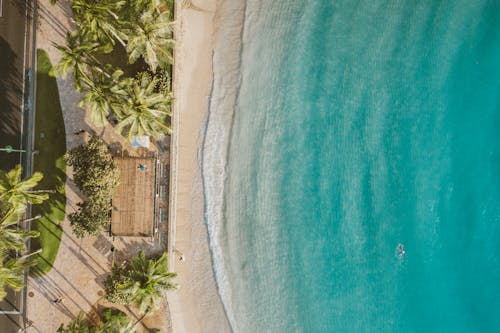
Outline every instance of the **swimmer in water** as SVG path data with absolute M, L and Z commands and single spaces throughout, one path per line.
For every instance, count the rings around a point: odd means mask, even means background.
M 405 254 L 404 245 L 400 243 L 397 245 L 397 249 L 400 260 L 401 259 L 403 258 Z

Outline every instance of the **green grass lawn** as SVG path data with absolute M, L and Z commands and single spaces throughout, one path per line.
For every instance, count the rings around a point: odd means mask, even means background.
M 56 190 L 55 194 L 50 194 L 50 198 L 41 205 L 34 206 L 32 216 L 39 214 L 43 217 L 32 223 L 32 229 L 40 231 L 40 238 L 32 240 L 32 250 L 43 249 L 38 259 L 38 263 L 31 271 L 36 275 L 41 275 L 50 271 L 56 258 L 60 245 L 62 230 L 60 224 L 63 220 L 65 215 L 66 198 L 65 194 L 66 166 L 63 159 L 66 149 L 65 131 L 58 89 L 55 77 L 49 74 L 52 65 L 46 52 L 42 50 L 37 50 L 37 79 L 36 102 L 35 139 L 35 148 L 39 153 L 35 155 L 34 166 L 35 171 L 42 171 L 44 177 L 38 188 L 43 189 Z

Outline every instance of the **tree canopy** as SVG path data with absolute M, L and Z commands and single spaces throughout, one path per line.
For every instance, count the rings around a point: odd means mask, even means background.
M 38 190 L 33 189 L 43 177 L 42 173 L 36 172 L 30 177 L 22 179 L 22 169 L 20 165 L 7 172 L 0 170 L 0 300 L 4 298 L 7 294 L 5 287 L 18 291 L 24 286 L 23 274 L 26 268 L 32 266 L 35 262 L 32 255 L 27 253 L 28 249 L 26 245 L 27 239 L 40 236 L 38 232 L 26 230 L 19 225 L 26 211 L 28 204 L 39 204 L 48 198 L 48 194 Z
M 161 301 L 164 297 L 166 291 L 174 289 L 177 287 L 172 281 L 176 274 L 168 271 L 168 258 L 167 253 L 156 259 L 147 259 L 143 251 L 140 251 L 136 256 L 132 257 L 130 261 L 123 267 L 114 267 L 112 272 L 109 277 L 105 280 L 106 295 L 106 299 L 114 303 L 129 304 L 135 304 L 141 313 L 147 313 L 158 308 Z
M 123 312 L 116 309 L 108 309 L 110 308 L 104 310 L 100 318 L 100 323 L 92 323 L 86 320 L 83 312 L 80 312 L 77 318 L 65 326 L 66 325 L 61 324 L 56 333 L 133 333 L 137 331 L 133 326 L 129 317 Z
M 77 212 L 69 215 L 70 224 L 76 236 L 82 237 L 86 234 L 95 235 L 108 225 L 110 221 L 109 214 L 111 207 L 111 201 L 114 190 L 118 184 L 119 178 L 119 172 L 104 142 L 96 136 L 92 136 L 87 144 L 76 147 L 66 153 L 65 158 L 66 163 L 74 168 L 74 183 L 82 192 L 86 198 L 84 202 L 78 204 L 79 208 Z
M 76 29 L 68 36 L 66 45 L 55 45 L 61 54 L 61 61 L 55 67 L 53 72 L 64 77 L 71 71 L 73 75 L 75 88 L 85 94 L 78 106 L 87 108 L 90 112 L 93 123 L 99 126 L 107 125 L 110 116 L 118 120 L 117 131 L 129 139 L 135 135 L 145 135 L 160 138 L 171 131 L 167 119 L 170 114 L 170 105 L 172 101 L 170 86 L 161 85 L 161 90 L 155 85 L 162 80 L 173 61 L 173 48 L 175 44 L 173 37 L 172 4 L 170 0 L 139 0 L 135 1 L 113 0 L 73 0 L 71 3 Z M 147 65 L 151 73 L 149 82 L 145 84 L 145 75 L 124 74 L 123 67 L 128 66 L 127 62 L 134 63 L 140 59 Z M 128 53 L 124 64 L 108 64 L 102 62 L 103 54 L 111 53 L 117 44 Z
M 36 172 L 30 177 L 24 180 L 21 179 L 22 173 L 22 167 L 18 164 L 15 168 L 7 172 L 0 170 L 0 202 L 5 202 L 12 206 L 25 206 L 29 203 L 35 204 L 39 204 L 48 198 L 46 191 L 37 191 L 33 190 L 44 176 L 40 172 Z

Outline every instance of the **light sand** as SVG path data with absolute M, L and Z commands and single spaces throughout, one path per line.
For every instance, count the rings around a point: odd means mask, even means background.
M 171 266 L 178 274 L 177 282 L 181 287 L 176 291 L 169 293 L 168 298 L 172 321 L 173 333 L 184 333 L 213 332 L 222 333 L 231 331 L 221 302 L 217 293 L 208 243 L 207 230 L 204 220 L 204 202 L 201 172 L 201 147 L 207 118 L 212 80 L 212 54 L 215 25 L 214 18 L 217 0 L 192 0 L 190 6 L 177 3 L 177 38 L 179 42 L 175 57 L 176 61 L 174 73 L 174 91 L 176 98 L 173 118 L 174 134 L 172 141 L 171 199 L 170 221 L 174 224 L 169 235 Z M 179 260 L 181 254 L 185 257 L 184 261 Z

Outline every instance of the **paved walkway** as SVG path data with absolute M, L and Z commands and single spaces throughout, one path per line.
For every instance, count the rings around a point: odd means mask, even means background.
M 105 233 L 97 237 L 78 239 L 72 234 L 69 223 L 66 219 L 62 224 L 63 230 L 60 249 L 52 270 L 45 276 L 38 278 L 30 278 L 28 286 L 28 298 L 27 319 L 33 322 L 33 327 L 28 328 L 26 332 L 37 332 L 44 333 L 55 332 L 61 323 L 67 323 L 76 317 L 80 311 L 87 313 L 112 304 L 106 304 L 103 299 L 103 281 L 110 271 L 112 260 L 120 261 L 141 249 L 145 249 L 147 253 L 161 253 L 161 247 L 141 238 L 130 238 L 110 237 Z M 77 130 L 82 129 L 102 136 L 108 144 L 120 144 L 125 148 L 130 148 L 127 142 L 111 128 L 95 128 L 90 125 L 89 116 L 76 105 L 81 96 L 74 90 L 72 81 L 70 77 L 66 80 L 58 79 L 58 83 L 62 109 L 65 123 L 67 148 L 70 149 L 84 142 L 83 136 L 72 134 Z M 50 5 L 49 0 L 39 0 L 38 48 L 46 50 L 53 64 L 57 63 L 59 56 L 52 43 L 64 43 L 65 35 L 71 28 L 72 24 L 68 17 L 70 11 L 67 1 L 59 1 L 57 5 Z M 165 301 L 164 307 L 154 316 L 145 318 L 143 322 L 151 328 L 162 328 L 162 332 L 170 332 L 168 307 Z M 72 213 L 76 208 L 76 204 L 81 201 L 81 197 L 71 180 L 72 172 L 68 168 L 68 178 L 66 184 L 67 201 L 66 214 Z M 112 245 L 116 249 L 113 254 L 111 250 Z M 54 303 L 58 299 L 62 299 L 60 303 Z

